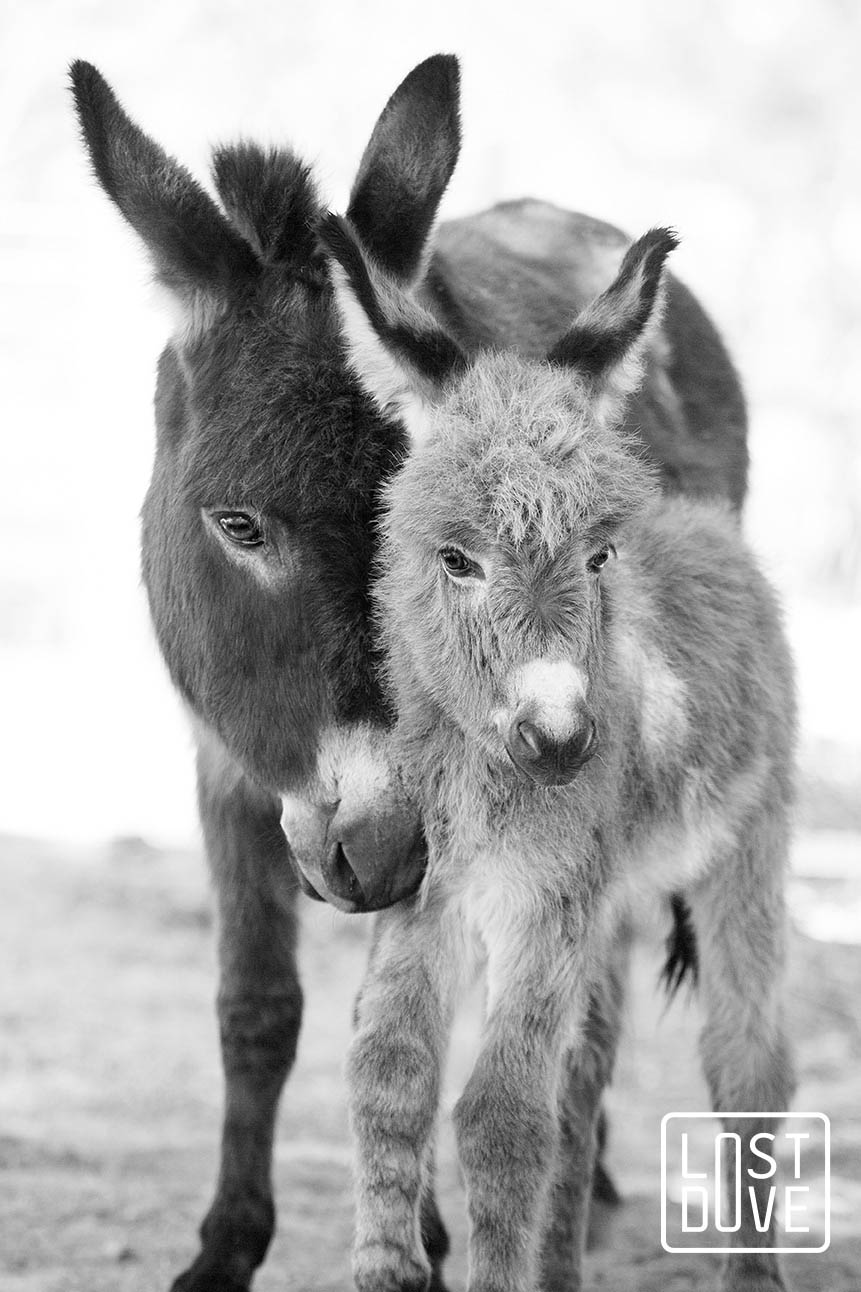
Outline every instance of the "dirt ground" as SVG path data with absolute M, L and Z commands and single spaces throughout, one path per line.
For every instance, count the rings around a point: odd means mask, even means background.
M 202 860 L 193 854 L 162 854 L 129 840 L 94 857 L 8 837 L 0 840 L 0 1111 L 0 1288 L 7 1292 L 148 1292 L 165 1288 L 195 1252 L 195 1231 L 215 1179 L 221 1081 L 213 1009 L 215 981 L 210 910 Z M 256 1288 L 329 1292 L 349 1289 L 350 1163 L 342 1074 L 352 999 L 362 974 L 369 924 L 306 902 L 301 955 L 307 999 L 306 1023 L 280 1123 L 276 1155 L 280 1228 Z M 587 1286 L 614 1292 L 659 1292 L 712 1286 L 716 1257 L 668 1255 L 660 1247 L 659 1125 L 665 1111 L 708 1107 L 695 1056 L 696 1009 L 681 999 L 666 1011 L 655 987 L 659 951 L 652 937 L 637 950 L 625 1042 L 610 1102 L 612 1123 L 611 1164 L 625 1197 L 600 1250 L 588 1258 Z M 861 998 L 861 947 L 818 942 L 794 933 L 788 1009 L 802 1078 L 795 1107 L 825 1111 L 832 1121 L 832 1245 L 826 1254 L 791 1257 L 788 1266 L 794 1288 L 846 1292 L 861 1288 Z M 449 1129 L 445 1130 L 440 1166 L 442 1205 L 455 1242 L 449 1269 L 451 1288 L 463 1287 L 465 1266 L 463 1203 Z M 841 908 L 858 901 L 860 882 L 833 878 L 796 881 L 795 902 Z M 449 1112 L 472 1061 L 478 1001 L 473 1000 L 459 1020 L 446 1096 Z

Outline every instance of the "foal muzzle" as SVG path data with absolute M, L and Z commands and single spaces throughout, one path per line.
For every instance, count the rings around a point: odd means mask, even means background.
M 597 748 L 597 730 L 594 720 L 585 713 L 577 728 L 561 740 L 545 728 L 529 712 L 516 714 L 503 738 L 506 750 L 512 762 L 520 772 L 538 785 L 547 786 L 558 786 L 570 783 L 580 769 L 594 754 Z

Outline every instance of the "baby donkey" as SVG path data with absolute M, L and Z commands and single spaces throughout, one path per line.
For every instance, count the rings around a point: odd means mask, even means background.
M 611 1072 L 622 1002 L 626 918 L 648 894 L 683 893 L 693 915 L 705 1017 L 701 1052 L 715 1110 L 723 1112 L 785 1109 L 793 1089 L 781 1021 L 784 897 L 794 734 L 793 673 L 774 595 L 746 549 L 731 516 L 718 506 L 661 497 L 638 448 L 619 431 L 625 400 L 636 389 L 660 320 L 665 258 L 676 242 L 669 230 L 652 230 L 629 249 L 611 286 L 580 314 L 544 360 L 487 352 L 468 357 L 406 288 L 384 278 L 346 221 L 331 216 L 323 231 L 351 363 L 369 395 L 408 426 L 413 451 L 388 487 L 377 603 L 391 689 L 399 716 L 395 739 L 407 786 L 422 804 L 431 855 L 420 894 L 379 917 L 349 1064 L 358 1189 L 354 1276 L 363 1292 L 426 1288 L 430 1272 L 421 1242 L 422 1194 L 429 1172 L 443 1061 L 454 1004 L 478 963 L 487 962 L 487 1012 L 479 1058 L 454 1116 L 468 1196 L 471 1292 L 577 1287 L 600 1093 Z M 736 1292 L 776 1292 L 784 1286 L 775 1255 L 759 1250 L 726 1261 L 721 1285 Z M 731 1244 L 744 1249 L 774 1246 L 774 1217 L 763 1233 L 768 1181 L 750 1181 L 743 1158 L 741 1177 L 755 1187 Z M 566 1270 L 541 1255 L 549 1230 L 568 1239 Z

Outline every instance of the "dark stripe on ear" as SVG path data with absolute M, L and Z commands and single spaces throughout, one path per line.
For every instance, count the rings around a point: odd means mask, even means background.
M 78 59 L 71 65 L 70 76 L 83 139 L 99 183 L 145 243 L 153 257 L 159 278 L 174 289 L 193 287 L 219 288 L 234 279 L 256 277 L 261 266 L 248 243 L 234 230 L 216 204 L 186 170 L 155 143 L 128 117 L 107 82 L 93 65 Z
M 596 377 L 623 357 L 640 336 L 648 322 L 654 306 L 666 257 L 678 244 L 678 237 L 671 229 L 652 229 L 633 244 L 626 253 L 614 283 L 598 299 L 611 314 L 614 306 L 618 309 L 618 324 L 612 322 L 600 327 L 587 320 L 581 324 L 576 321 L 548 353 L 547 358 L 552 364 L 575 367 L 590 377 Z M 642 277 L 638 299 L 632 308 L 625 300 L 625 296 L 638 274 Z
M 398 357 L 406 361 L 421 376 L 439 385 L 466 367 L 466 359 L 456 342 L 437 326 L 414 330 L 403 324 L 390 322 L 386 317 L 373 283 L 361 248 L 347 218 L 329 213 L 320 224 L 319 231 L 321 240 L 329 253 L 343 269 L 359 304 L 382 343 Z

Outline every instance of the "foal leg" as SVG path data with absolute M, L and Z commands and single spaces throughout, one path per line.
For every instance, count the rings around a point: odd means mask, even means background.
M 244 1292 L 265 1255 L 274 1230 L 275 1218 L 271 1179 L 272 1142 L 279 1094 L 294 1060 L 303 1004 L 294 957 L 296 929 L 293 907 L 297 887 L 280 823 L 280 805 L 242 776 L 215 745 L 202 741 L 198 759 L 199 807 L 218 905 L 220 982 L 217 1004 L 226 1092 L 219 1176 L 215 1198 L 201 1227 L 202 1250 L 190 1268 L 175 1281 L 172 1292 Z
M 552 953 L 561 941 L 551 929 L 535 930 L 517 958 L 521 965 L 530 964 L 528 979 L 504 989 L 490 1011 L 480 1056 L 466 1089 L 455 1109 L 455 1127 L 461 1163 L 466 1177 L 470 1232 L 470 1292 L 532 1292 L 540 1285 L 542 1233 L 546 1219 L 559 1136 L 559 1111 L 565 1044 L 573 1026 L 582 1027 L 588 1005 L 587 989 L 570 948 L 563 967 Z M 547 958 L 536 953 L 544 947 L 551 949 Z
M 375 941 L 357 1009 L 357 1026 L 348 1061 L 350 1112 L 356 1151 L 356 1232 L 353 1256 L 354 1279 L 361 1292 L 424 1292 L 429 1287 L 442 1290 L 439 1266 L 449 1244 L 433 1198 L 431 1142 L 437 1115 L 441 1072 L 458 972 L 459 948 L 429 911 L 418 913 L 409 901 L 378 916 Z
M 566 1057 L 559 1109 L 559 1138 L 555 1176 L 549 1200 L 548 1224 L 543 1243 L 541 1288 L 546 1292 L 577 1292 L 581 1285 L 582 1254 L 586 1244 L 590 1209 L 594 1204 L 595 1167 L 598 1156 L 602 1093 L 611 1079 L 619 1036 L 628 963 L 629 938 L 620 937 L 600 981 L 592 986 L 582 1038 L 578 1048 Z
M 766 811 L 745 830 L 745 837 L 736 854 L 720 863 L 711 875 L 689 894 L 700 956 L 700 984 L 705 1016 L 700 1049 L 715 1111 L 728 1113 L 723 1119 L 725 1130 L 741 1132 L 744 1145 L 757 1130 L 775 1131 L 774 1120 L 764 1120 L 759 1128 L 732 1120 L 732 1111 L 781 1111 L 787 1108 L 794 1090 L 791 1060 L 782 1028 L 781 989 L 785 937 L 784 878 L 788 840 L 787 822 Z M 740 1230 L 730 1235 L 730 1249 L 722 1273 L 722 1292 L 784 1292 L 777 1254 L 732 1255 L 731 1248 L 778 1246 L 773 1218 L 766 1234 L 758 1231 L 745 1187 Z M 747 1151 L 742 1153 L 742 1180 L 755 1186 L 758 1213 L 765 1216 L 769 1181 L 751 1179 L 747 1174 L 748 1164 L 758 1171 L 762 1164 Z
M 445 1292 L 445 1285 L 442 1278 L 442 1266 L 449 1252 L 450 1241 L 437 1205 L 435 1190 L 435 1153 L 432 1139 L 426 1154 L 423 1186 L 420 1207 L 420 1229 L 422 1244 L 431 1266 L 431 1276 L 429 1292 Z

